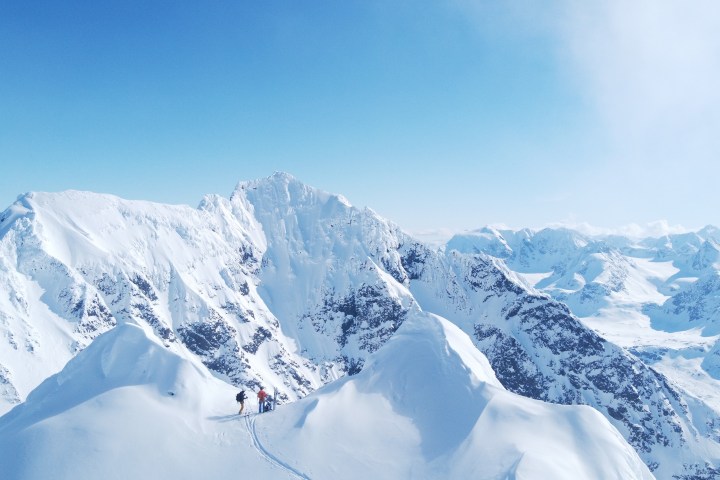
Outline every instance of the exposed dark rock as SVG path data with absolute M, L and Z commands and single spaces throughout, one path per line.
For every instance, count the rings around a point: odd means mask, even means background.
M 272 333 L 264 327 L 259 326 L 253 335 L 251 342 L 242 346 L 243 350 L 251 354 L 255 354 L 262 343 L 268 339 L 272 338 Z
M 150 283 L 144 278 L 136 274 L 130 280 L 148 300 L 153 301 L 157 301 L 158 299 L 154 289 Z

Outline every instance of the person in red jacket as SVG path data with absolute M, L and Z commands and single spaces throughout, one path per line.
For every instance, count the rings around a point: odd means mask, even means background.
M 264 412 L 265 402 L 267 397 L 267 393 L 264 391 L 263 386 L 260 386 L 260 389 L 257 395 L 258 399 L 259 407 L 259 413 L 263 413 Z

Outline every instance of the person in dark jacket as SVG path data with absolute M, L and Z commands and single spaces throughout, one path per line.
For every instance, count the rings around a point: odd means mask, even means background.
M 244 389 L 237 394 L 236 399 L 240 406 L 239 413 L 237 414 L 242 414 L 242 413 L 244 409 L 244 400 L 247 398 Z

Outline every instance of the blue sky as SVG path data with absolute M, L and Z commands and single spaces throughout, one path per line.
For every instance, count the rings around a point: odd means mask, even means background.
M 131 198 L 196 205 L 204 193 L 230 194 L 236 183 L 284 170 L 311 185 L 346 196 L 354 205 L 370 207 L 409 230 L 475 228 L 488 223 L 537 227 L 557 222 L 612 227 L 661 221 L 690 228 L 719 223 L 717 187 L 720 128 L 720 39 L 720 10 L 709 0 L 683 6 L 669 0 L 607 1 L 599 5 L 570 0 L 532 1 L 423 0 L 174 2 L 170 1 L 7 1 L 0 4 L 0 205 L 7 206 L 24 191 L 94 190 Z

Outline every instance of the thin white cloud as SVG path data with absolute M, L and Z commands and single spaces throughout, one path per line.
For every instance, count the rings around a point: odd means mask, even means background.
M 601 224 L 643 223 L 655 218 L 667 218 L 679 223 L 698 225 L 718 222 L 716 206 L 720 198 L 717 181 L 720 176 L 720 9 L 718 0 L 601 0 L 570 0 L 490 2 L 486 0 L 449 0 L 461 9 L 485 37 L 500 43 L 510 36 L 517 45 L 541 37 L 539 44 L 547 48 L 547 55 L 553 55 L 560 73 L 558 79 L 569 92 L 568 97 L 582 99 L 573 105 L 582 111 L 582 150 L 577 150 L 575 170 L 583 174 L 567 178 L 562 188 L 574 195 L 552 205 L 547 203 L 553 196 L 538 200 L 559 219 L 571 212 L 581 219 Z M 570 131 L 566 142 L 573 145 Z M 649 230 L 661 234 L 663 228 Z M 557 206 L 567 206 L 564 213 Z
M 631 238 L 631 239 L 656 238 L 668 235 L 685 233 L 699 230 L 696 228 L 690 228 L 680 225 L 672 225 L 666 220 L 657 220 L 643 225 L 637 224 L 630 224 L 614 228 L 600 227 L 584 222 L 577 223 L 573 222 L 558 222 L 547 225 L 548 228 L 565 228 L 576 231 L 584 235 L 592 237 L 614 235 L 618 235 Z
M 596 226 L 588 223 L 569 220 L 562 222 L 554 222 L 541 227 L 529 228 L 533 231 L 539 231 L 544 228 L 559 229 L 563 228 L 575 231 L 588 237 L 605 237 L 614 235 L 626 237 L 635 240 L 650 238 L 659 238 L 668 235 L 696 232 L 700 228 L 690 228 L 680 225 L 672 225 L 666 220 L 657 220 L 643 225 L 634 223 L 613 228 Z M 407 232 L 412 236 L 432 247 L 438 248 L 446 244 L 456 234 L 478 232 L 481 228 L 470 230 L 437 229 Z M 485 226 L 501 231 L 505 230 L 518 231 L 525 227 L 514 227 L 503 224 L 490 224 Z
M 720 32 L 720 2 L 712 0 L 695 0 L 688 2 L 673 0 L 605 0 L 599 3 L 581 0 L 562 0 L 565 14 L 556 25 L 581 89 L 600 114 L 621 155 L 646 165 L 671 164 L 677 161 L 699 165 L 716 158 L 720 152 Z
M 718 158 L 720 151 L 720 3 L 716 0 L 695 0 L 684 2 L 677 0 L 556 0 L 545 2 L 526 0 L 509 0 L 505 2 L 490 2 L 482 0 L 451 0 L 452 4 L 463 10 L 482 32 L 501 38 L 505 36 L 528 39 L 534 36 L 554 37 L 559 63 L 595 112 L 615 147 L 615 156 L 625 163 L 629 160 L 649 165 L 678 160 L 695 164 Z

